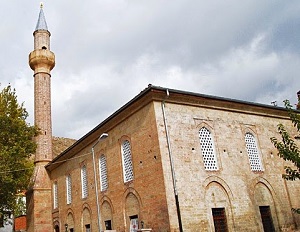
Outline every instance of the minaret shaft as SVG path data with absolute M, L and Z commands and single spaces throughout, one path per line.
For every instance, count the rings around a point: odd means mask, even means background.
M 46 161 L 48 162 L 52 160 L 52 134 L 51 111 L 51 92 L 50 83 L 51 85 L 50 75 L 46 73 L 38 73 L 34 75 L 34 93 L 35 91 L 34 106 L 35 111 L 34 118 L 35 123 L 40 129 L 40 134 L 36 137 L 37 147 L 35 159 L 35 162 L 42 162 Z

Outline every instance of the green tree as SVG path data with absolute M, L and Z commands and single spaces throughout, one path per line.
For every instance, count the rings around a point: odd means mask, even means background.
M 16 213 L 23 207 L 20 204 L 19 197 L 20 193 L 26 189 L 29 183 L 33 170 L 33 160 L 30 156 L 36 151 L 36 144 L 33 139 L 38 133 L 37 127 L 29 125 L 26 121 L 28 114 L 23 104 L 18 103 L 15 89 L 12 89 L 10 85 L 9 85 L 0 91 L 0 217 L 3 217 L 7 211 L 11 211 L 12 213 Z
M 278 125 L 278 131 L 281 136 L 281 141 L 274 137 L 271 138 L 271 141 L 277 149 L 279 157 L 286 161 L 290 161 L 290 162 L 295 165 L 291 166 L 285 166 L 285 173 L 282 175 L 285 180 L 291 181 L 300 180 L 300 151 L 294 139 L 300 139 L 300 114 L 294 110 L 292 106 L 288 100 L 285 100 L 284 103 L 294 127 L 297 131 L 297 136 L 291 136 L 282 123 Z M 300 213 L 300 209 L 292 209 L 295 213 Z

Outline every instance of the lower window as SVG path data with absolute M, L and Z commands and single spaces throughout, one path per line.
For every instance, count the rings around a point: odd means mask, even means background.
M 212 208 L 213 221 L 214 221 L 215 232 L 227 232 L 228 230 L 226 216 L 225 212 L 225 208 Z
M 275 232 L 274 226 L 271 214 L 270 207 L 271 206 L 259 206 L 261 216 L 264 232 Z
M 112 225 L 111 220 L 106 220 L 105 223 L 105 229 L 108 230 L 112 230 Z
M 85 226 L 86 232 L 91 232 L 90 228 L 90 224 L 86 224 Z

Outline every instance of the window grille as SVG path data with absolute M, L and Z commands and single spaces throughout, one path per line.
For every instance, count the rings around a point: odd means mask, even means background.
M 57 183 L 56 181 L 53 185 L 53 205 L 54 209 L 57 209 L 58 207 L 58 188 Z
M 212 208 L 213 221 L 214 221 L 215 232 L 226 232 L 228 231 L 227 222 L 225 211 L 225 208 Z
M 270 207 L 271 206 L 259 206 L 262 222 L 264 230 L 264 232 L 275 232 L 274 226 L 271 214 Z
M 133 172 L 133 166 L 132 161 L 131 148 L 130 144 L 128 140 L 125 140 L 122 144 L 122 159 L 123 167 L 124 181 L 125 183 L 134 179 Z
M 245 138 L 246 147 L 249 159 L 250 165 L 251 170 L 254 171 L 262 171 L 262 166 L 261 162 L 257 145 L 256 141 L 254 137 L 251 133 L 246 133 Z
M 87 170 L 85 164 L 81 169 L 81 173 L 82 189 L 82 198 L 86 198 L 88 195 L 88 190 L 87 175 Z
M 108 186 L 107 168 L 106 159 L 105 155 L 101 155 L 99 160 L 100 178 L 100 185 L 101 191 L 103 191 L 107 190 Z
M 201 148 L 203 159 L 205 170 L 217 170 L 218 168 L 215 150 L 213 140 L 211 133 L 207 128 L 203 127 L 199 130 L 199 136 Z
M 67 200 L 67 204 L 71 204 L 72 200 L 72 190 L 71 181 L 71 177 L 69 174 L 66 178 L 66 186 Z

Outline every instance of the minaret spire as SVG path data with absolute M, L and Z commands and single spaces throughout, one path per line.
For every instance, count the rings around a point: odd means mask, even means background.
M 27 192 L 27 231 L 30 232 L 38 231 L 40 232 L 53 231 L 52 216 L 52 211 L 51 182 L 45 167 L 48 162 L 52 160 L 52 133 L 51 110 L 51 78 L 50 71 L 55 67 L 55 57 L 54 53 L 50 51 L 50 33 L 48 30 L 43 10 L 43 5 L 41 5 L 40 11 L 37 24 L 33 34 L 34 38 L 34 50 L 29 55 L 29 64 L 34 73 L 34 124 L 40 129 L 40 133 L 36 138 L 37 147 L 35 155 L 34 166 L 34 171 L 32 180 L 32 184 Z
M 40 6 L 40 11 L 38 19 L 35 30 L 48 30 L 47 24 L 45 18 L 43 10 L 43 3 L 41 3 Z

